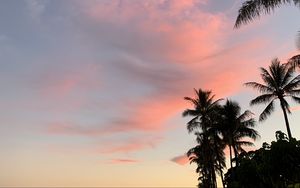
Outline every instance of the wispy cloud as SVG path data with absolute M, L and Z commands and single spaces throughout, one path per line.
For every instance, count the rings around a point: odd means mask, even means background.
M 108 164 L 128 164 L 141 162 L 139 160 L 131 159 L 110 159 L 112 160 L 108 161 Z
M 123 140 L 123 142 L 119 143 L 112 143 L 103 148 L 100 149 L 99 152 L 102 153 L 110 154 L 115 153 L 129 153 L 143 150 L 148 149 L 155 148 L 162 140 L 162 138 L 161 137 L 153 136 L 141 136 L 137 138 L 132 138 Z
M 192 95 L 192 88 L 198 88 L 211 89 L 220 97 L 232 94 L 242 87 L 241 80 L 245 79 L 257 69 L 249 67 L 256 61 L 248 52 L 254 49 L 263 48 L 267 42 L 258 38 L 250 41 L 236 42 L 232 44 L 228 42 L 231 35 L 232 24 L 223 13 L 213 13 L 206 11 L 203 7 L 207 5 L 209 1 L 186 1 L 182 2 L 172 1 L 76 1 L 72 7 L 77 13 L 70 16 L 69 20 L 76 21 L 75 31 L 76 41 L 85 50 L 92 54 L 92 60 L 96 67 L 83 66 L 75 72 L 65 71 L 58 73 L 54 70 L 48 70 L 49 78 L 44 82 L 43 96 L 48 100 L 68 101 L 69 97 L 74 95 L 82 101 L 70 101 L 79 112 L 84 104 L 85 108 L 93 105 L 93 114 L 98 114 L 93 119 L 93 123 L 82 123 L 70 118 L 62 118 L 54 119 L 54 123 L 47 123 L 47 132 L 52 134 L 65 135 L 75 135 L 95 137 L 100 135 L 105 136 L 131 132 L 139 134 L 161 132 L 168 130 L 166 123 L 177 116 L 187 106 L 182 97 Z M 131 148 L 144 149 L 146 144 L 130 146 L 130 141 L 125 140 L 129 146 L 119 146 L 115 150 L 125 152 Z M 94 83 L 99 84 L 97 74 L 101 74 L 101 91 L 85 86 Z M 100 103 L 98 110 L 94 107 L 96 103 Z M 95 71 L 99 65 L 102 71 Z M 98 96 L 91 99 L 90 96 Z

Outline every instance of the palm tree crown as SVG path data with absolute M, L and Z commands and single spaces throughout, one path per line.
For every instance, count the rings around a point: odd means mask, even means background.
M 185 97 L 183 98 L 186 100 L 192 103 L 194 107 L 194 109 L 187 109 L 181 114 L 185 117 L 186 116 L 192 116 L 193 118 L 187 124 L 187 128 L 189 132 L 190 133 L 201 127 L 202 131 L 206 131 L 207 127 L 211 124 L 212 119 L 211 118 L 212 114 L 215 113 L 215 110 L 220 107 L 219 102 L 223 99 L 219 99 L 215 101 L 214 100 L 215 95 L 214 94 L 213 96 L 211 91 L 207 91 L 200 89 L 198 90 L 194 89 L 196 95 L 195 98 Z
M 242 24 L 246 24 L 250 22 L 254 19 L 258 17 L 260 17 L 261 14 L 268 14 L 276 8 L 284 4 L 289 4 L 293 3 L 294 5 L 299 7 L 300 5 L 300 0 L 248 0 L 241 5 L 243 6 L 239 9 L 239 13 L 234 26 L 236 28 L 240 27 Z
M 274 101 L 278 99 L 280 103 L 284 116 L 287 130 L 289 138 L 292 138 L 288 120 L 287 113 L 291 113 L 289 105 L 285 98 L 289 97 L 296 102 L 300 104 L 300 75 L 293 78 L 294 71 L 293 67 L 287 66 L 285 64 L 281 64 L 278 59 L 274 59 L 269 67 L 269 71 L 264 68 L 260 68 L 261 72 L 261 77 L 264 83 L 265 84 L 261 84 L 256 82 L 251 82 L 245 83 L 245 85 L 253 88 L 259 91 L 261 94 L 250 102 L 250 105 L 263 104 L 268 104 L 259 117 L 259 121 L 265 120 L 274 110 Z

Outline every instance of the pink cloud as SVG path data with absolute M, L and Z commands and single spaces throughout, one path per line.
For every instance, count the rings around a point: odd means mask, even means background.
M 49 124 L 48 129 L 48 133 L 63 134 L 67 134 L 91 136 L 103 135 L 107 135 L 119 132 L 133 131 L 144 132 L 150 132 L 163 131 L 168 128 L 165 123 L 170 119 L 177 115 L 190 105 L 183 100 L 183 96 L 192 96 L 192 88 L 197 87 L 194 83 L 200 83 L 199 87 L 207 89 L 211 89 L 217 94 L 219 98 L 229 95 L 237 91 L 243 86 L 240 78 L 245 80 L 254 73 L 258 69 L 249 67 L 249 63 L 244 65 L 239 65 L 239 58 L 237 58 L 232 61 L 230 60 L 236 51 L 234 47 L 232 51 L 230 50 L 219 56 L 209 57 L 210 61 L 215 62 L 219 62 L 221 59 L 227 62 L 231 61 L 230 69 L 224 72 L 224 69 L 227 65 L 222 64 L 214 68 L 215 65 L 205 65 L 211 71 L 209 72 L 199 69 L 199 73 L 191 72 L 192 75 L 188 76 L 182 76 L 183 72 L 173 72 L 169 70 L 165 70 L 161 74 L 155 70 L 156 72 L 152 74 L 148 68 L 141 70 L 133 66 L 127 70 L 126 67 L 122 67 L 122 71 L 128 71 L 128 74 L 133 75 L 133 79 L 138 79 L 150 86 L 155 86 L 156 88 L 152 95 L 144 96 L 135 100 L 126 100 L 121 103 L 125 106 L 125 115 L 123 116 L 113 118 L 110 122 L 104 123 L 93 127 L 87 126 L 82 126 L 72 123 L 58 122 Z M 242 44 L 239 48 L 238 52 L 242 52 L 251 49 L 263 47 L 265 42 L 255 42 L 248 44 Z M 202 65 L 192 64 L 186 68 L 198 70 L 197 67 Z M 173 75 L 181 75 L 181 79 L 179 78 L 173 77 Z
M 189 163 L 189 159 L 185 153 L 184 155 L 182 155 L 172 158 L 171 161 L 176 163 L 180 165 L 187 165 L 185 164 Z
M 106 146 L 99 149 L 95 150 L 95 152 L 99 152 L 104 154 L 121 153 L 129 153 L 144 150 L 148 149 L 152 149 L 156 147 L 160 142 L 161 144 L 162 139 L 161 137 L 153 136 L 143 136 L 143 138 L 133 138 L 125 140 L 122 141 L 124 142 L 116 143 L 110 143 Z
M 135 94 L 140 92 L 139 89 L 129 91 L 126 85 L 135 85 L 135 89 L 147 87 L 147 92 L 136 97 L 116 98 L 112 101 L 108 101 L 110 108 L 122 109 L 114 114 L 112 118 L 95 126 L 81 125 L 71 122 L 58 121 L 48 126 L 48 133 L 55 134 L 64 134 L 90 136 L 109 135 L 116 133 L 135 132 L 150 133 L 164 131 L 168 128 L 165 123 L 190 106 L 183 100 L 183 96 L 192 96 L 193 88 L 199 88 L 210 89 L 220 97 L 228 96 L 239 90 L 245 80 L 257 70 L 256 63 L 261 54 L 249 53 L 264 47 L 267 41 L 257 38 L 232 44 L 228 38 L 232 37 L 232 21 L 228 22 L 225 14 L 219 13 L 214 14 L 202 10 L 203 3 L 210 3 L 206 1 L 194 1 L 79 1 L 81 14 L 84 23 L 81 28 L 86 35 L 84 39 L 100 45 L 105 49 L 111 47 L 117 51 L 112 51 L 113 59 L 106 64 L 102 64 L 102 68 L 110 71 L 108 82 L 117 77 L 116 84 L 111 87 L 117 87 L 117 94 L 122 95 L 121 90 Z M 54 87 L 45 92 L 54 96 L 53 92 L 62 91 L 58 96 L 68 96 L 80 89 L 87 77 L 94 74 L 93 70 L 83 71 L 78 77 L 72 74 L 61 77 L 62 82 L 55 82 Z M 152 142 L 124 140 L 124 144 L 117 144 L 111 148 L 99 149 L 98 151 L 107 153 L 130 152 L 150 148 L 160 142 Z M 102 95 L 115 95 L 114 91 L 106 90 Z
M 143 132 L 152 132 L 163 131 L 167 129 L 165 125 L 166 121 L 173 117 L 182 110 L 185 104 L 181 97 L 177 98 L 171 98 L 162 101 L 151 100 L 144 100 L 137 103 L 128 103 L 127 105 L 131 108 L 130 112 L 126 117 L 122 117 L 116 118 L 105 124 L 105 123 L 96 126 L 86 125 L 80 125 L 76 123 L 68 122 L 61 122 L 59 121 L 48 124 L 45 131 L 50 134 L 73 135 L 89 136 L 110 135 L 116 133 L 126 132 L 130 131 Z
M 124 47 L 123 49 L 129 52 L 132 52 L 143 58 L 151 58 L 162 57 L 170 63 L 183 63 L 198 62 L 209 53 L 213 53 L 216 50 L 220 49 L 220 45 L 224 42 L 224 29 L 229 27 L 228 22 L 223 14 L 213 14 L 200 9 L 207 1 L 192 1 L 124 1 L 120 2 L 112 1 L 102 3 L 90 1 L 85 1 L 81 2 L 82 12 L 89 18 L 85 21 L 99 25 L 106 24 L 114 28 L 116 26 L 123 28 L 124 32 L 122 34 L 132 39 L 131 43 L 125 44 L 126 39 L 116 36 L 117 42 Z M 127 29 L 128 24 L 131 26 Z

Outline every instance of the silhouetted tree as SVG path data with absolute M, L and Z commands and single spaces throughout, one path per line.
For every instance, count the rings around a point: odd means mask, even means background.
M 247 137 L 256 140 L 259 136 L 257 131 L 252 128 L 255 126 L 255 121 L 252 117 L 253 114 L 248 110 L 242 113 L 241 114 L 241 109 L 238 103 L 233 101 L 227 100 L 224 106 L 223 105 L 220 112 L 221 116 L 220 122 L 217 130 L 221 133 L 224 142 L 228 145 L 230 153 L 230 160 L 231 168 L 233 162 L 232 149 L 236 160 L 240 151 L 243 151 L 242 146 L 245 145 L 249 146 L 253 145 L 253 142 L 243 140 Z M 238 165 L 237 161 L 235 165 Z
M 300 97 L 298 97 L 300 94 L 300 75 L 293 78 L 294 69 L 285 65 L 280 63 L 279 59 L 274 59 L 269 67 L 269 71 L 264 68 L 260 68 L 261 73 L 261 77 L 264 83 L 265 84 L 261 84 L 256 82 L 251 82 L 245 83 L 245 85 L 253 88 L 259 91 L 261 95 L 257 97 L 250 102 L 250 105 L 264 104 L 268 104 L 264 110 L 259 117 L 259 121 L 265 120 L 275 109 L 274 105 L 274 101 L 278 99 L 283 113 L 286 125 L 287 132 L 290 140 L 292 136 L 287 115 L 287 113 L 291 113 L 289 105 L 285 98 L 289 97 L 296 102 L 300 104 Z
M 198 145 L 190 150 L 189 149 L 188 156 L 190 156 L 191 162 L 195 162 L 198 166 L 196 171 L 200 174 L 199 180 L 200 182 L 199 186 L 215 188 L 217 186 L 216 181 L 216 171 L 222 175 L 222 168 L 225 166 L 223 149 L 217 139 L 217 135 L 208 130 L 214 125 L 216 112 L 220 108 L 219 101 L 223 99 L 214 100 L 214 95 L 212 95 L 211 91 L 198 90 L 194 89 L 196 95 L 195 98 L 185 97 L 184 99 L 192 103 L 194 109 L 187 109 L 183 112 L 183 116 L 192 116 L 192 118 L 187 124 L 187 128 L 190 134 L 192 132 L 196 133 Z

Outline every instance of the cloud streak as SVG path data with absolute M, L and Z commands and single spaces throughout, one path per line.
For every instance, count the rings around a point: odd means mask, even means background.
M 185 164 L 189 163 L 189 159 L 186 154 L 178 156 L 177 156 L 171 159 L 171 161 L 176 163 L 180 165 L 187 165 Z
M 117 165 L 122 164 L 129 164 L 141 162 L 139 160 L 131 159 L 110 159 L 112 160 L 108 161 L 108 164 L 119 164 Z

